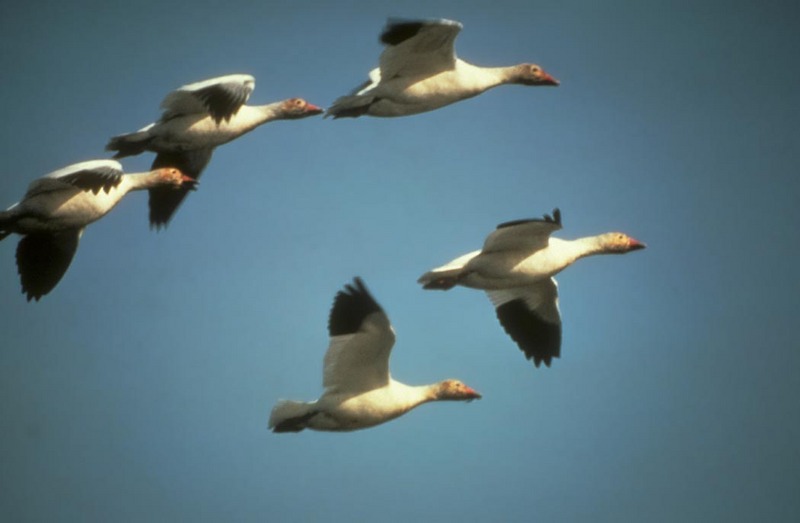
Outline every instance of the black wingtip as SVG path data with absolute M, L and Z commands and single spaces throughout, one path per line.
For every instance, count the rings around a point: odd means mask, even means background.
M 78 246 L 79 238 L 79 231 L 66 231 L 61 233 L 47 234 L 32 234 L 23 236 L 17 245 L 16 258 L 22 291 L 26 296 L 28 301 L 39 299 L 53 290 L 64 276 L 71 263 Z
M 159 230 L 166 227 L 175 215 L 178 209 L 188 194 L 196 189 L 196 184 L 184 183 L 180 188 L 163 187 L 153 188 L 149 189 L 149 214 L 150 226 Z
M 352 284 L 348 283 L 336 294 L 329 318 L 328 327 L 331 336 L 350 334 L 357 332 L 365 318 L 372 313 L 382 311 L 381 307 L 369 292 L 361 278 L 355 277 Z
M 384 29 L 380 37 L 380 42 L 385 45 L 397 45 L 415 36 L 426 23 L 416 20 L 394 19 L 390 19 Z
M 91 193 L 96 195 L 102 190 L 107 194 L 113 189 L 119 186 L 123 178 L 121 171 L 115 168 L 102 166 L 87 170 L 82 170 L 63 176 L 63 180 L 84 191 L 91 191 Z
M 561 213 L 559 208 L 554 208 L 552 212 L 552 216 L 549 214 L 544 214 L 544 220 L 547 222 L 554 223 L 560 225 L 562 225 L 561 217 Z
M 528 308 L 523 300 L 517 299 L 501 304 L 496 310 L 497 317 L 507 334 L 514 340 L 525 355 L 526 359 L 531 360 L 537 368 L 543 363 L 549 368 L 553 358 L 560 358 L 561 337 L 562 339 L 561 325 L 546 321 Z
M 552 215 L 545 213 L 542 218 L 524 219 L 520 219 L 504 222 L 495 227 L 498 229 L 506 228 L 524 224 L 534 222 L 539 222 L 552 223 L 560 226 L 562 225 L 560 209 L 556 208 L 552 211 Z
M 168 225 L 168 222 L 156 222 L 151 220 L 149 225 L 150 229 L 155 231 L 156 233 L 161 232 L 162 229 L 166 229 Z

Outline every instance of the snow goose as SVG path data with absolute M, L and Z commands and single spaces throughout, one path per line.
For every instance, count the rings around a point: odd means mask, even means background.
M 113 137 L 106 146 L 106 150 L 116 151 L 115 159 L 150 151 L 158 153 L 151 168 L 175 167 L 197 180 L 211 158 L 214 148 L 237 138 L 261 125 L 274 120 L 298 119 L 323 113 L 322 109 L 299 98 L 295 98 L 258 106 L 245 105 L 255 87 L 255 77 L 245 74 L 232 74 L 186 85 L 168 94 L 162 102 L 161 107 L 164 111 L 160 119 L 136 132 Z M 167 224 L 187 194 L 185 190 L 179 191 L 152 189 L 149 198 L 151 226 L 159 228 Z
M 480 94 L 491 88 L 505 84 L 517 84 L 533 86 L 556 86 L 559 82 L 534 63 L 503 67 L 478 67 L 457 58 L 454 49 L 454 42 L 463 24 L 449 20 L 395 20 L 389 19 L 379 40 L 386 46 L 379 59 L 379 67 L 372 70 L 367 81 L 348 95 L 338 98 L 328 110 L 326 115 L 336 118 L 368 115 L 380 117 L 405 116 L 433 110 Z
M 113 160 L 92 160 L 68 166 L 33 181 L 21 201 L 0 213 L 0 241 L 13 232 L 24 236 L 17 245 L 16 258 L 23 291 L 29 300 L 37 300 L 55 287 L 66 272 L 77 249 L 79 239 L 87 225 L 103 217 L 130 191 L 158 188 L 175 191 L 193 188 L 196 181 L 173 168 L 163 168 L 144 173 L 123 174 L 121 165 Z
M 485 290 L 496 309 L 497 317 L 506 331 L 524 353 L 527 359 L 532 359 L 537 367 L 543 362 L 549 367 L 553 357 L 560 357 L 561 335 L 561 321 L 558 304 L 557 284 L 553 276 L 582 257 L 599 254 L 621 254 L 644 248 L 644 244 L 622 233 L 614 232 L 571 240 L 564 240 L 551 237 L 552 233 L 562 228 L 560 210 L 554 209 L 552 216 L 546 214 L 543 219 L 524 219 L 501 224 L 486 239 L 482 249 L 462 256 L 421 276 L 418 281 L 426 289 L 448 290 L 456 285 Z
M 337 293 L 329 318 L 330 343 L 324 359 L 323 385 L 325 390 L 320 398 L 315 402 L 279 401 L 272 410 L 268 427 L 275 432 L 298 432 L 306 428 L 321 431 L 350 431 L 371 427 L 397 418 L 424 402 L 446 400 L 472 400 L 482 397 L 475 391 L 457 380 L 446 380 L 436 384 L 420 386 L 409 386 L 391 378 L 389 370 L 389 356 L 396 337 L 386 314 L 370 294 L 360 278 L 355 278 L 353 285 L 347 284 L 344 290 Z

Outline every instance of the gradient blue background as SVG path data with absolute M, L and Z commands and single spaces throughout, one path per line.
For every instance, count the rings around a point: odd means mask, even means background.
M 56 289 L 38 303 L 25 303 L 15 271 L 15 236 L 0 244 L 0 520 L 19 521 L 794 521 L 800 518 L 800 349 L 797 342 L 800 115 L 800 12 L 795 2 L 583 1 L 393 3 L 372 0 L 325 6 L 317 2 L 4 2 L 0 7 L 0 100 L 0 206 L 17 202 L 32 179 L 73 162 L 108 156 L 102 149 L 109 136 L 135 130 L 156 119 L 162 96 L 180 85 L 227 73 L 251 73 L 258 79 L 252 104 L 299 96 L 324 107 L 363 81 L 379 55 L 378 34 L 387 16 L 448 17 L 465 24 L 456 46 L 460 56 L 480 66 L 537 62 L 563 82 L 559 88 L 504 87 L 439 111 L 407 118 L 276 122 L 219 149 L 194 193 L 165 232 L 148 231 L 145 194 L 134 194 L 86 232 L 70 270 Z M 542 215 L 558 205 L 563 213 L 565 239 L 620 229 L 645 242 L 648 249 L 627 256 L 584 259 L 559 276 L 564 330 L 563 356 L 549 369 L 535 369 L 502 331 L 484 294 L 466 289 L 427 294 L 414 283 L 420 273 L 480 246 L 486 234 L 502 221 Z M 359 274 L 389 314 L 399 335 L 391 364 L 394 377 L 416 385 L 456 376 L 485 394 L 481 402 L 425 405 L 398 421 L 357 433 L 276 435 L 267 431 L 268 412 L 278 398 L 314 399 L 320 392 L 327 317 L 334 293 Z M 124 160 L 127 171 L 147 170 L 152 154 Z

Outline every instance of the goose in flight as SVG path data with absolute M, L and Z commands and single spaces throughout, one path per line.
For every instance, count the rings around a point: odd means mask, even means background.
M 501 67 L 482 67 L 471 64 L 455 57 L 454 42 L 463 25 L 452 20 L 394 20 L 390 18 L 379 39 L 386 46 L 379 59 L 379 66 L 370 72 L 368 80 L 348 95 L 338 98 L 328 110 L 326 116 L 337 118 L 367 115 L 381 117 L 405 116 L 430 111 L 480 94 L 491 88 L 505 84 L 516 84 L 532 86 L 555 86 L 560 83 L 535 63 Z
M 346 285 L 344 290 L 337 293 L 329 318 L 328 326 L 330 341 L 324 360 L 323 382 L 324 392 L 318 400 L 311 402 L 280 400 L 273 409 L 269 421 L 269 428 L 275 432 L 298 432 L 306 428 L 321 431 L 349 431 L 371 427 L 397 418 L 423 403 L 446 400 L 473 400 L 482 397 L 477 392 L 459 381 L 450 379 L 431 385 L 411 386 L 392 379 L 389 370 L 389 356 L 395 340 L 395 333 L 386 314 L 369 292 L 360 278 L 355 278 L 354 283 Z
M 553 358 L 560 357 L 562 327 L 558 303 L 557 283 L 553 276 L 583 257 L 600 254 L 621 254 L 645 248 L 644 244 L 622 233 L 613 232 L 571 240 L 564 240 L 552 237 L 552 233 L 562 228 L 560 209 L 555 209 L 552 215 L 545 215 L 543 219 L 522 219 L 501 224 L 486 239 L 481 250 L 470 252 L 424 274 L 417 280 L 425 289 L 446 290 L 458 285 L 486 291 L 496 310 L 497 317 L 505 330 L 537 368 L 542 362 L 549 367 Z
M 86 226 L 101 218 L 117 205 L 128 192 L 138 190 L 161 190 L 177 192 L 194 188 L 196 181 L 175 168 L 160 168 L 149 172 L 124 174 L 120 164 L 113 160 L 92 160 L 67 166 L 32 182 L 22 200 L 0 213 L 0 241 L 13 232 L 22 235 L 17 247 L 16 258 L 23 291 L 29 300 L 38 300 L 53 289 L 65 274 L 77 249 L 79 240 Z
M 106 150 L 116 151 L 114 158 L 120 158 L 151 151 L 157 153 L 151 168 L 175 167 L 197 180 L 209 162 L 215 147 L 231 141 L 268 122 L 275 120 L 298 119 L 323 113 L 322 109 L 298 97 L 264 105 L 253 106 L 245 105 L 255 87 L 255 77 L 245 74 L 232 74 L 185 85 L 168 94 L 161 104 L 163 112 L 159 120 L 135 132 L 112 137 L 106 146 Z M 149 199 L 151 226 L 157 228 L 166 226 L 189 191 L 152 190 Z

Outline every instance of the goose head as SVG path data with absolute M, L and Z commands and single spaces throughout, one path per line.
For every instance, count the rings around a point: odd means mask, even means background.
M 631 251 L 643 249 L 647 246 L 645 244 L 623 233 L 617 232 L 602 234 L 599 238 L 603 253 L 614 254 L 623 254 Z
M 454 379 L 450 379 L 440 382 L 437 387 L 436 394 L 436 400 L 453 400 L 470 401 L 475 399 L 479 399 L 483 396 L 462 382 Z
M 161 168 L 154 171 L 156 174 L 157 184 L 164 187 L 170 187 L 175 189 L 186 188 L 191 190 L 195 190 L 198 183 L 196 179 L 184 174 L 178 168 L 167 167 L 169 168 Z
M 535 86 L 558 86 L 560 82 L 547 73 L 539 66 L 535 64 L 523 64 L 515 67 L 512 83 L 516 83 L 524 85 Z
M 287 119 L 298 119 L 323 113 L 324 109 L 312 104 L 301 98 L 293 98 L 284 101 L 281 105 L 280 110 L 282 118 Z

